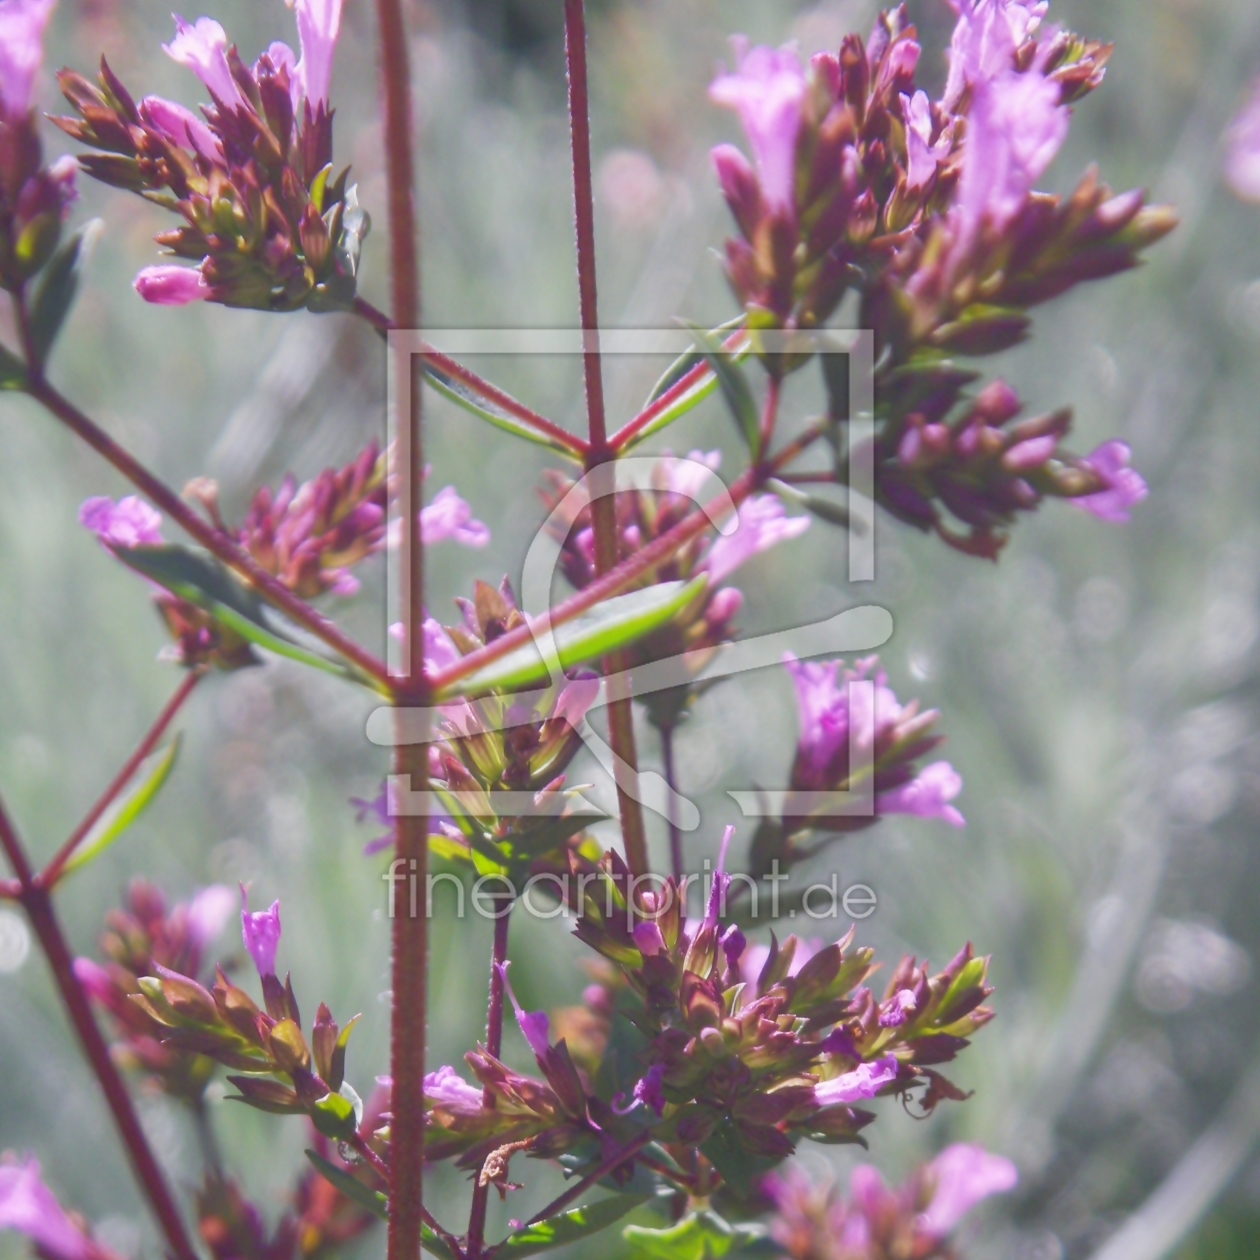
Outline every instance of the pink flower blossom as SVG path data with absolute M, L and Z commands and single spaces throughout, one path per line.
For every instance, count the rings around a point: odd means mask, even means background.
M 1059 151 L 1069 130 L 1070 110 L 1061 103 L 1059 86 L 1035 69 L 1022 74 L 1011 71 L 974 85 L 974 99 L 969 119 L 958 200 L 964 235 L 970 238 L 986 217 L 1000 231 L 1020 212 L 1037 182 Z
M 56 1260 L 87 1260 L 101 1253 L 84 1232 L 77 1227 L 42 1180 L 38 1160 L 31 1158 L 24 1163 L 0 1163 L 0 1229 L 10 1229 L 26 1235 L 44 1256 Z
M 23 118 L 32 107 L 34 82 L 43 61 L 43 37 L 56 0 L 0 0 L 0 113 L 12 120 Z
M 701 567 L 707 572 L 711 583 L 716 586 L 752 557 L 784 541 L 800 536 L 810 527 L 811 517 L 788 517 L 780 500 L 774 494 L 753 495 L 738 508 L 738 527 L 733 534 L 718 536 L 714 541 Z
M 879 1023 L 881 1027 L 902 1027 L 907 1021 L 909 1014 L 915 1010 L 917 1003 L 913 991 L 906 989 L 895 993 L 879 1017 Z
M 1260 201 L 1260 79 L 1254 86 L 1248 103 L 1235 119 L 1227 134 L 1226 178 L 1230 186 L 1237 195 L 1249 200 Z
M 277 899 L 266 912 L 251 913 L 248 908 L 247 889 L 242 885 L 240 890 L 242 906 L 241 916 L 243 941 L 257 968 L 260 977 L 276 976 L 276 957 L 281 934 L 280 903 Z
M 95 533 L 106 547 L 128 549 L 144 545 L 160 545 L 164 541 L 161 532 L 162 516 L 158 511 L 134 495 L 125 497 L 116 503 L 107 497 L 95 497 L 84 501 L 79 512 L 79 524 Z
M 1037 29 L 1049 6 L 1047 0 L 948 0 L 959 17 L 951 41 L 949 74 L 944 96 L 945 108 L 953 110 L 968 88 L 990 80 L 1014 67 L 1016 51 Z
M 719 76 L 710 87 L 711 100 L 737 110 L 753 151 L 763 198 L 772 211 L 792 215 L 795 209 L 796 146 L 807 87 L 805 68 L 794 48 L 775 50 L 765 46 L 752 47 L 741 37 L 734 41 L 737 63 L 736 72 Z
M 490 530 L 484 523 L 473 518 L 471 506 L 459 496 L 453 486 L 447 486 L 437 493 L 433 501 L 420 511 L 423 544 L 427 546 L 449 540 L 474 548 L 485 547 L 490 540 Z
M 143 121 L 177 146 L 191 150 L 209 162 L 221 163 L 223 159 L 222 146 L 204 120 L 182 105 L 157 96 L 148 96 L 141 101 L 139 107 Z
M 1067 501 L 1101 519 L 1113 523 L 1125 523 L 1130 520 L 1132 507 L 1149 495 L 1148 487 L 1140 474 L 1129 466 L 1131 450 L 1127 443 L 1119 440 L 1111 440 L 1102 444 L 1082 461 L 1104 481 L 1106 489 Z
M 235 904 L 235 895 L 230 888 L 223 885 L 212 885 L 200 890 L 189 903 L 187 919 L 190 940 L 199 952 L 216 939 L 229 919 Z
M 877 810 L 883 814 L 905 814 L 927 819 L 941 819 L 957 827 L 965 826 L 964 816 L 949 803 L 962 791 L 962 778 L 948 761 L 938 761 L 927 766 L 911 781 L 899 787 L 879 794 L 877 798 Z
M 478 1114 L 482 1109 L 484 1090 L 467 1082 L 450 1065 L 445 1065 L 424 1077 L 423 1091 L 426 1103 L 431 1106 L 440 1106 L 460 1115 Z M 379 1078 L 383 1083 L 389 1078 Z
M 1018 1184 L 1018 1173 L 1015 1165 L 1005 1158 L 989 1153 L 979 1146 L 958 1143 L 948 1147 L 928 1165 L 925 1171 L 934 1187 L 933 1196 L 925 1212 L 919 1217 L 918 1224 L 925 1232 L 943 1239 L 953 1232 L 966 1214 L 981 1201 L 994 1194 L 1010 1191 Z
M 332 69 L 341 18 L 342 0 L 295 0 L 294 6 L 302 57 L 297 65 L 295 76 L 312 110 L 328 103 Z
M 860 1064 L 857 1068 L 836 1078 L 816 1084 L 814 1090 L 815 1103 L 820 1107 L 857 1102 L 873 1098 L 887 1084 L 896 1078 L 899 1064 L 893 1055 L 873 1062 Z
M 693 502 L 698 501 L 705 485 L 712 482 L 721 462 L 721 451 L 715 450 L 707 453 L 694 449 L 686 457 L 674 456 L 668 450 L 653 468 L 652 479 L 653 486 L 665 492 L 679 495 Z
M 180 306 L 207 299 L 211 294 L 211 287 L 207 285 L 200 269 L 170 264 L 147 266 L 138 273 L 133 285 L 138 294 L 149 303 L 165 306 Z
M 903 94 L 900 98 L 903 118 L 905 123 L 908 160 L 906 185 L 910 192 L 918 192 L 927 186 L 935 175 L 939 165 L 949 156 L 952 144 L 952 125 L 933 143 L 932 139 L 933 121 L 929 99 L 925 92 L 918 90 L 911 99 Z
M 226 55 L 228 43 L 223 27 L 216 21 L 208 17 L 201 17 L 192 25 L 179 15 L 175 15 L 176 35 L 170 44 L 163 46 L 165 52 L 176 62 L 193 72 L 210 92 L 215 100 L 230 108 L 245 104 L 245 99 L 234 79 Z

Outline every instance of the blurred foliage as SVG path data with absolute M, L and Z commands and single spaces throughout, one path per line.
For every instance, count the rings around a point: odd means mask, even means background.
M 976 1098 L 920 1124 L 890 1115 L 870 1156 L 895 1180 L 948 1139 L 978 1139 L 1021 1162 L 1024 1189 L 983 1216 L 968 1255 L 1012 1260 L 1084 1260 L 1144 1203 L 1229 1105 L 1233 1087 L 1260 1050 L 1256 826 L 1260 816 L 1260 517 L 1254 400 L 1260 395 L 1260 210 L 1234 201 L 1219 183 L 1220 138 L 1260 60 L 1260 9 L 1248 0 L 1055 0 L 1052 17 L 1119 45 L 1104 89 L 1084 104 L 1050 181 L 1064 189 L 1095 159 L 1116 187 L 1141 184 L 1181 207 L 1185 224 L 1141 272 L 1077 294 L 1039 314 L 1034 339 L 1000 364 L 1034 410 L 1073 403 L 1083 449 L 1113 434 L 1129 439 L 1152 494 L 1125 530 L 1053 505 L 1023 524 L 999 566 L 984 565 L 881 521 L 876 584 L 847 590 L 843 537 L 822 527 L 741 573 L 749 633 L 874 600 L 893 610 L 898 629 L 885 655 L 895 687 L 943 710 L 951 759 L 965 777 L 966 831 L 893 821 L 826 851 L 810 872 L 874 886 L 880 909 L 858 929 L 862 944 L 943 958 L 967 934 L 993 959 L 998 1019 L 957 1073 Z M 387 1060 L 388 937 L 381 859 L 365 860 L 349 797 L 373 795 L 386 761 L 362 734 L 370 699 L 276 661 L 205 685 L 187 712 L 181 762 L 163 796 L 121 843 L 66 888 L 63 904 L 76 949 L 87 952 L 131 873 L 142 871 L 180 897 L 206 881 L 254 880 L 258 902 L 284 897 L 282 965 L 339 1012 L 365 1011 L 348 1070 L 362 1093 Z M 202 472 L 219 478 L 228 512 L 241 510 L 258 483 L 342 462 L 381 427 L 385 361 L 373 336 L 346 318 L 146 308 L 129 289 L 162 223 L 122 194 L 86 186 L 80 211 L 107 224 L 54 370 L 60 386 L 176 485 Z M 82 498 L 124 492 L 119 479 L 27 401 L 5 396 L 0 414 L 0 784 L 34 851 L 49 856 L 135 743 L 176 683 L 143 586 L 75 524 Z M 550 0 L 415 2 L 413 62 L 421 113 L 426 322 L 432 327 L 569 326 L 577 322 L 558 6 Z M 712 255 L 727 227 L 706 150 L 734 127 L 703 95 L 730 32 L 830 49 L 874 15 L 861 1 L 603 0 L 592 21 L 602 313 L 609 324 L 665 327 L 676 314 L 714 325 L 733 311 Z M 154 1241 L 127 1169 L 37 955 L 23 955 L 20 921 L 0 910 L 0 1146 L 38 1151 L 55 1187 L 123 1250 Z M 428 416 L 434 489 L 453 482 L 495 534 L 487 551 L 435 550 L 429 607 L 445 618 L 472 579 L 516 575 L 542 509 L 536 494 L 546 456 L 487 432 L 435 399 Z M 714 688 L 678 739 L 681 780 L 706 820 L 691 844 L 697 862 L 735 813 L 724 790 L 784 777 L 796 731 L 789 680 L 775 669 Z M 89 70 L 103 49 L 126 82 L 195 104 L 194 81 L 156 51 L 171 29 L 158 0 L 61 0 L 50 60 Z M 334 84 L 338 144 L 378 225 L 386 221 L 370 5 L 348 5 Z M 489 923 L 435 924 L 431 1062 L 454 1062 L 483 1029 Z M 302 1161 L 300 1123 L 216 1105 L 226 1159 L 275 1211 Z M 562 924 L 520 919 L 513 978 L 527 1007 L 573 1004 L 585 982 Z M 1184 1260 L 1224 1260 L 1260 1252 L 1260 1162 L 1229 1169 L 1230 1201 L 1185 1247 Z M 580 420 L 577 364 L 495 359 L 473 365 L 565 424 Z M 210 7 L 249 56 L 288 31 L 282 4 L 219 0 Z M 143 1099 L 143 1115 L 178 1184 L 195 1175 L 196 1137 L 159 1100 Z M 662 365 L 609 362 L 611 413 L 627 416 Z M 734 447 L 728 419 L 713 405 L 668 437 L 676 449 Z M 384 651 L 383 587 L 369 583 L 338 619 Z M 941 79 L 951 16 L 942 0 L 911 5 Z M 380 231 L 364 252 L 365 293 L 383 306 L 389 288 Z M 490 1210 L 492 1231 L 547 1201 L 559 1177 Z M 467 1185 L 439 1172 L 432 1199 L 457 1220 Z M 524 1043 L 509 1029 L 507 1058 L 527 1064 Z M 645 765 L 658 756 L 647 727 L 639 730 Z

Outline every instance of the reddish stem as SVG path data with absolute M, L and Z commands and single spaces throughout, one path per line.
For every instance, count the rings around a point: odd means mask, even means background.
M 559 1213 L 594 1185 L 637 1155 L 639 1151 L 654 1139 L 651 1130 L 644 1130 L 623 1149 L 603 1161 L 600 1166 L 531 1218 L 529 1224 L 536 1224 Z
M 54 887 L 60 875 L 77 848 L 113 802 L 127 785 L 145 759 L 149 756 L 204 674 L 200 669 L 188 672 L 150 730 L 106 790 L 38 878 L 37 882 L 46 889 Z
M 712 373 L 707 362 L 701 362 L 691 369 L 664 393 L 614 434 L 610 440 L 610 446 L 620 453 L 645 429 L 675 402 L 698 384 L 702 378 Z M 740 329 L 730 335 L 723 343 L 723 348 L 728 351 L 738 350 L 746 335 L 746 330 Z
M 596 605 L 619 594 L 649 571 L 662 563 L 710 525 L 713 518 L 727 502 L 724 496 L 721 504 L 711 505 L 708 511 L 694 510 L 669 531 L 554 608 L 535 619 L 530 625 L 518 627 L 431 676 L 431 690 L 438 695 L 455 683 L 540 636 L 565 624 Z M 736 507 L 758 488 L 763 479 L 758 470 L 750 468 L 730 487 L 729 502 Z
M 583 0 L 565 0 L 566 49 L 573 171 L 580 316 L 584 339 L 584 367 L 589 439 L 586 466 L 589 471 L 616 459 L 616 451 L 608 444 L 599 335 L 585 17 Z M 605 672 L 618 681 L 609 683 L 608 723 L 611 748 L 618 759 L 615 775 L 626 861 L 633 874 L 646 874 L 648 867 L 645 825 L 638 797 L 637 754 L 624 654 L 616 654 L 605 661 Z M 618 537 L 615 497 L 606 495 L 592 501 L 591 510 L 597 576 L 617 567 Z
M 43 378 L 30 381 L 30 394 L 119 471 L 200 544 L 249 583 L 267 600 L 386 688 L 390 681 L 384 664 L 262 568 L 229 535 L 205 522 L 171 489 L 105 433 Z
M 587 443 L 512 397 L 452 358 L 437 350 L 427 342 L 421 340 L 417 353 L 422 361 L 428 363 L 513 417 L 563 446 L 575 456 L 584 456 L 588 448 Z M 361 298 L 355 298 L 354 311 L 380 332 L 387 333 L 396 326 L 388 316 Z
M 496 1059 L 501 1058 L 505 987 L 501 970 L 507 959 L 510 913 L 504 913 L 495 919 L 488 1005 L 486 1045 L 487 1052 Z M 483 1250 L 490 1184 L 482 1182 L 479 1169 L 475 1179 L 467 1239 L 467 1253 L 470 1260 L 477 1260 Z M 496 1106 L 496 1097 L 488 1087 L 483 1092 L 483 1107 L 492 1111 Z
M 87 998 L 74 973 L 72 955 L 56 915 L 48 891 L 39 885 L 14 827 L 0 803 L 0 841 L 19 879 L 19 897 L 52 970 L 55 982 L 110 1109 L 137 1176 L 176 1260 L 197 1260 L 181 1214 L 152 1151 L 125 1086 L 110 1055 L 109 1048 L 96 1023 Z
M 391 1054 L 392 1095 L 390 1213 L 388 1235 L 388 1260 L 419 1260 L 425 1212 L 422 1201 L 425 1123 L 423 1086 L 426 1040 L 428 925 L 426 914 L 396 913 L 393 923 Z M 389 234 L 394 320 L 401 329 L 418 329 L 420 317 L 420 282 L 417 219 L 415 202 L 409 46 L 400 0 L 377 0 L 385 115 L 384 123 L 389 213 Z M 407 674 L 400 700 L 427 709 L 423 630 L 423 550 L 419 516 L 423 461 L 419 367 L 413 360 L 405 365 L 411 376 L 409 415 L 403 418 L 400 465 L 404 480 L 400 495 L 407 535 L 402 557 Z M 428 864 L 427 817 L 400 814 L 395 825 L 395 858 L 420 886 L 425 886 Z M 406 776 L 412 791 L 425 791 L 428 782 L 427 745 L 399 743 L 394 756 L 395 773 Z

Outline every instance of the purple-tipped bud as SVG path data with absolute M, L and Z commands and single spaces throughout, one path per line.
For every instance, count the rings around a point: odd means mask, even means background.
M 636 924 L 632 933 L 635 945 L 644 956 L 655 956 L 667 951 L 664 939 L 657 923 L 649 920 Z
M 142 120 L 172 143 L 180 147 L 191 150 L 211 162 L 222 161 L 222 146 L 204 120 L 183 106 L 161 97 L 149 96 L 142 100 L 139 107 Z
M 734 825 L 728 825 L 725 829 L 720 848 L 717 866 L 713 874 L 704 924 L 709 927 L 715 927 L 724 904 L 725 894 L 730 882 L 730 878 L 725 871 L 730 843 L 735 831 Z
M 200 269 L 166 264 L 146 267 L 136 277 L 133 287 L 144 300 L 152 304 L 167 306 L 181 306 L 208 299 L 211 293 Z
M 241 889 L 242 908 L 241 915 L 243 941 L 257 968 L 260 977 L 276 976 L 276 957 L 281 936 L 280 903 L 277 899 L 266 912 L 251 913 L 248 908 L 247 890 L 242 884 Z
M 730 968 L 737 968 L 746 948 L 747 943 L 745 935 L 737 924 L 730 924 L 719 938 L 719 942 Z
M 509 963 L 495 964 L 502 983 L 511 1000 L 519 1027 L 537 1058 L 544 1059 L 550 1049 L 549 1034 L 549 1018 L 545 1012 L 526 1012 L 521 1005 L 508 979 L 508 971 Z
M 723 193 L 741 231 L 751 239 L 763 214 L 763 203 L 756 175 L 751 164 L 742 152 L 733 145 L 725 144 L 714 147 L 710 155 Z

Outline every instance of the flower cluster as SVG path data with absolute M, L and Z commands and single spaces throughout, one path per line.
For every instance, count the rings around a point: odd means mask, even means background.
M 738 109 L 756 162 L 726 145 L 713 158 L 741 237 L 727 242 L 727 274 L 754 327 L 809 328 L 821 325 L 849 288 L 860 293 L 863 326 L 878 331 L 876 496 L 900 518 L 974 554 L 994 557 L 1016 512 L 1032 510 L 1047 495 L 1073 499 L 1104 519 L 1121 520 L 1146 491 L 1121 443 L 1110 443 L 1083 459 L 1059 446 L 1071 425 L 1068 411 L 1007 427 L 1021 405 L 1000 382 L 969 404 L 965 388 L 978 378 L 956 366 L 950 356 L 996 353 L 1024 338 L 1030 309 L 1085 280 L 1099 279 L 1138 265 L 1140 253 L 1175 226 L 1171 211 L 1147 205 L 1140 190 L 1116 196 L 1090 170 L 1067 198 L 1034 191 L 1067 135 L 1071 104 L 1099 85 L 1111 49 L 1063 31 L 1041 32 L 1046 5 L 1018 0 L 954 0 L 958 20 L 951 44 L 949 81 L 936 103 L 914 83 L 921 49 L 903 8 L 881 15 L 868 44 L 851 35 L 837 55 L 819 54 L 806 68 L 795 51 L 737 46 L 737 68 L 712 83 L 713 99 Z M 945 526 L 949 514 L 969 528 L 961 535 Z
M 369 225 L 344 171 L 334 176 L 330 79 L 341 14 L 341 0 L 295 0 L 300 57 L 287 44 L 275 42 L 248 67 L 217 22 L 205 16 L 190 24 L 177 16 L 175 38 L 164 49 L 172 59 L 194 72 L 212 97 L 199 116 L 169 100 L 149 95 L 137 103 L 103 59 L 97 84 L 68 69 L 59 75 L 60 85 L 78 117 L 56 119 L 63 130 L 95 151 L 80 158 L 83 169 L 100 181 L 137 193 L 181 216 L 184 225 L 156 237 L 176 257 L 199 264 L 193 268 L 172 264 L 146 268 L 135 281 L 138 292 L 150 302 L 172 306 L 200 300 L 265 310 L 346 309 L 354 300 L 360 245 Z
M 1012 1190 L 1019 1180 L 1014 1164 L 977 1146 L 959 1143 L 949 1146 L 896 1190 L 888 1188 L 876 1168 L 863 1164 L 852 1172 L 847 1200 L 833 1183 L 815 1183 L 798 1166 L 767 1178 L 761 1188 L 774 1207 L 769 1234 L 783 1255 L 793 1260 L 950 1260 L 955 1254 L 949 1240 L 965 1216 L 987 1197 Z
M 75 975 L 92 1000 L 108 1014 L 118 1034 L 112 1053 L 122 1067 L 142 1075 L 149 1086 L 193 1104 L 200 1100 L 214 1070 L 213 1062 L 195 1051 L 187 1051 L 166 1043 L 166 1026 L 153 1018 L 136 999 L 142 992 L 141 981 L 169 972 L 195 979 L 202 974 L 206 949 L 219 935 L 231 912 L 234 895 L 223 885 L 202 889 L 189 903 L 168 908 L 164 895 L 154 886 L 138 879 L 130 885 L 125 908 L 110 912 L 99 944 L 104 964 L 82 956 L 75 961 Z
M 45 167 L 33 107 L 35 80 L 43 60 L 43 36 L 56 0 L 0 0 L 0 287 L 17 292 L 44 267 L 56 251 L 64 220 L 76 196 L 75 179 L 77 166 L 73 158 L 63 158 Z

